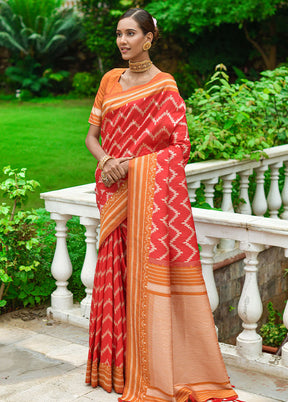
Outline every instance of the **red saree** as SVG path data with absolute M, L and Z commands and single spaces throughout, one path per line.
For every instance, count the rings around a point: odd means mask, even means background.
M 109 392 L 114 388 L 116 392 L 124 394 L 120 400 L 130 402 L 186 402 L 189 398 L 193 401 L 202 402 L 212 399 L 219 400 L 234 400 L 237 396 L 230 384 L 219 348 L 213 319 L 202 274 L 196 237 L 187 188 L 184 167 L 189 157 L 190 146 L 185 115 L 185 105 L 179 94 L 174 80 L 169 74 L 159 73 L 147 84 L 122 91 L 118 79 L 123 70 L 114 70 L 110 73 L 110 91 L 106 91 L 102 105 L 101 125 L 102 145 L 107 154 L 115 157 L 135 156 L 129 163 L 128 179 L 115 184 L 108 189 L 102 184 L 100 172 L 96 170 L 96 188 L 97 202 L 101 212 L 101 229 L 98 259 L 95 276 L 91 310 L 89 348 L 86 382 L 94 386 L 100 385 Z

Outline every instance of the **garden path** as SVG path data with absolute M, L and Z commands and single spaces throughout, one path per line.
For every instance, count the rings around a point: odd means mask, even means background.
M 105 392 L 100 388 L 94 389 L 84 384 L 85 366 L 87 355 L 88 335 L 87 330 L 66 324 L 48 320 L 44 309 L 38 311 L 26 310 L 14 313 L 4 314 L 0 318 L 0 400 L 7 402 L 19 401 L 24 402 L 48 402 L 52 401 L 63 402 L 79 401 L 86 402 L 90 400 L 97 402 L 117 402 L 117 395 L 113 393 L 109 394 Z M 228 367 L 228 371 L 232 381 L 237 387 L 240 399 L 246 402 L 263 402 L 288 401 L 288 392 L 284 382 L 275 384 L 272 379 L 259 378 L 248 376 L 239 370 Z M 255 384 L 261 384 L 257 390 Z

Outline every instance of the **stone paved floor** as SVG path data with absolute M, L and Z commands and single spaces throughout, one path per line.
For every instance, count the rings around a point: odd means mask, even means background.
M 48 402 L 53 401 L 66 402 L 75 401 L 118 402 L 118 397 L 115 393 L 108 394 L 100 388 L 94 389 L 84 384 L 85 366 L 87 355 L 88 333 L 84 329 L 61 323 L 47 321 L 45 317 L 37 316 L 33 320 L 23 321 L 21 317 L 13 318 L 13 313 L 0 316 L 0 400 L 10 402 Z M 239 398 L 245 402 L 270 402 L 281 401 L 288 402 L 288 396 L 283 398 L 283 392 L 275 397 L 265 397 L 270 394 L 265 393 L 264 381 L 260 392 L 254 390 L 252 385 L 260 382 L 256 377 L 251 379 L 248 393 L 246 388 L 247 378 L 239 371 L 228 367 L 228 372 L 237 388 Z M 256 395 L 260 393 L 265 396 Z

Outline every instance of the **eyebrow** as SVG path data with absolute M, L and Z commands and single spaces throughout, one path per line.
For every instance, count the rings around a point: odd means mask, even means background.
M 124 31 L 135 31 L 136 33 L 136 29 L 130 28 L 129 28 Z M 117 29 L 116 32 L 121 32 L 121 30 Z

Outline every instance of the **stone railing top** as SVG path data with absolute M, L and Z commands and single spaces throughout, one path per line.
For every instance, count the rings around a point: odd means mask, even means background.
M 63 214 L 74 216 L 91 217 L 91 218 L 100 219 L 100 213 L 96 205 L 96 199 L 94 190 L 95 186 L 95 183 L 91 183 L 85 185 L 77 186 L 53 191 L 40 194 L 40 198 L 45 200 L 45 207 L 48 212 Z
M 285 236 L 285 241 L 284 245 L 278 247 L 288 247 L 288 224 L 286 220 L 266 218 L 260 216 L 246 215 L 228 212 L 218 211 L 212 209 L 192 208 L 194 220 L 196 222 L 206 223 L 211 225 L 216 223 L 216 226 L 225 228 L 226 233 L 224 234 L 230 237 L 229 232 L 232 232 L 232 237 L 235 236 L 235 230 L 238 228 L 244 228 L 248 231 L 251 230 L 259 232 L 263 232 Z M 261 243 L 261 236 L 259 233 L 259 237 L 252 240 L 256 243 Z M 212 233 L 207 231 L 207 237 L 212 237 Z M 215 237 L 221 237 L 220 234 Z M 234 237 L 236 241 L 238 237 Z
M 40 198 L 46 201 L 55 201 L 68 203 L 66 202 L 72 202 L 75 204 L 88 206 L 96 206 L 95 191 L 94 192 L 95 187 L 95 183 L 91 183 L 89 184 L 81 185 L 53 191 L 42 193 L 40 194 Z
M 276 159 L 275 163 L 276 162 L 283 162 L 284 160 L 288 160 L 288 145 L 283 145 L 274 147 L 263 150 L 267 154 L 268 158 L 263 157 L 258 161 L 249 159 L 241 160 L 232 159 L 226 160 L 212 160 L 200 162 L 190 163 L 185 167 L 186 174 L 188 183 L 197 179 L 197 176 L 201 177 L 201 180 L 209 179 L 213 177 L 213 172 L 217 173 L 217 177 L 222 176 L 228 174 L 239 172 L 244 170 L 251 169 L 265 165 L 273 163 L 272 159 Z
M 193 208 L 193 214 L 196 226 L 208 224 L 210 229 L 206 232 L 208 237 L 225 238 L 229 238 L 237 240 L 243 240 L 243 229 L 251 233 L 251 237 L 245 239 L 254 243 L 274 245 L 288 249 L 288 225 L 287 221 L 262 217 L 212 210 Z M 41 194 L 41 198 L 45 200 L 46 204 L 46 209 L 51 212 L 55 212 L 71 214 L 83 216 L 83 209 L 89 207 L 89 214 L 93 209 L 93 217 L 100 217 L 98 209 L 96 205 L 94 189 L 95 185 L 93 182 L 89 184 L 53 191 Z M 267 243 L 267 239 L 263 240 L 264 232 L 266 238 L 268 234 L 271 238 Z

